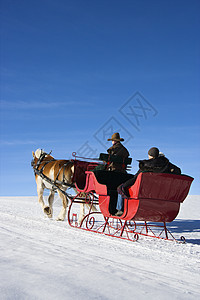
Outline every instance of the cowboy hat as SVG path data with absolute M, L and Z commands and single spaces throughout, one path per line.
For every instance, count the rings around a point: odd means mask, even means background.
M 120 138 L 120 136 L 118 132 L 116 133 L 114 133 L 110 139 L 107 140 L 110 141 L 124 141 L 124 139 L 122 138 Z

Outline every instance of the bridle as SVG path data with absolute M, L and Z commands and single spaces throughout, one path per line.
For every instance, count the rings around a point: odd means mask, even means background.
M 50 155 L 52 151 L 51 150 L 49 154 L 48 154 L 45 152 L 41 152 L 41 153 L 36 163 L 35 162 L 34 158 L 31 162 L 31 166 L 33 167 L 35 173 L 36 169 L 38 172 L 39 167 L 43 161 L 46 156 Z M 56 160 L 54 158 L 50 158 L 52 159 L 46 161 L 43 166 L 40 170 L 42 172 L 44 168 L 49 162 L 54 161 Z

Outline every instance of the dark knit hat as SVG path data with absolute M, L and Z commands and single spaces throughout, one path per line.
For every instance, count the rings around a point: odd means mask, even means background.
M 149 149 L 148 154 L 149 155 L 153 157 L 153 158 L 157 158 L 159 155 L 159 149 L 155 147 L 153 147 Z

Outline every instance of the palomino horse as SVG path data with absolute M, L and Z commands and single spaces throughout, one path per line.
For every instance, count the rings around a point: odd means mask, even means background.
M 32 163 L 35 173 L 35 178 L 37 186 L 38 200 L 41 205 L 44 212 L 51 219 L 53 215 L 53 204 L 55 192 L 58 192 L 59 197 L 62 199 L 62 208 L 57 218 L 58 221 L 64 221 L 65 217 L 66 217 L 66 213 L 68 202 L 67 196 L 61 191 L 65 192 L 69 187 L 73 187 L 76 192 L 77 192 L 73 184 L 74 175 L 75 169 L 75 164 L 73 160 L 58 160 L 54 159 L 51 155 L 46 153 L 42 149 L 38 149 L 34 152 L 36 153 L 32 152 L 33 158 Z M 79 224 L 83 218 L 85 214 L 85 203 L 81 203 L 80 205 Z M 43 195 L 45 189 L 51 190 L 48 198 L 48 202 L 49 206 L 46 206 L 44 202 Z M 51 183 L 56 182 L 56 187 Z M 97 209 L 93 206 L 92 209 L 94 211 Z

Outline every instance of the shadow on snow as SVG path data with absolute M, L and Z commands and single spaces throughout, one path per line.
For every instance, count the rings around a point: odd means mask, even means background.
M 200 220 L 176 220 L 170 223 L 167 223 L 167 228 L 173 233 L 178 233 L 181 235 L 183 235 L 187 233 L 200 233 Z M 200 239 L 188 239 L 186 236 L 186 242 L 189 243 L 196 244 L 200 245 Z

